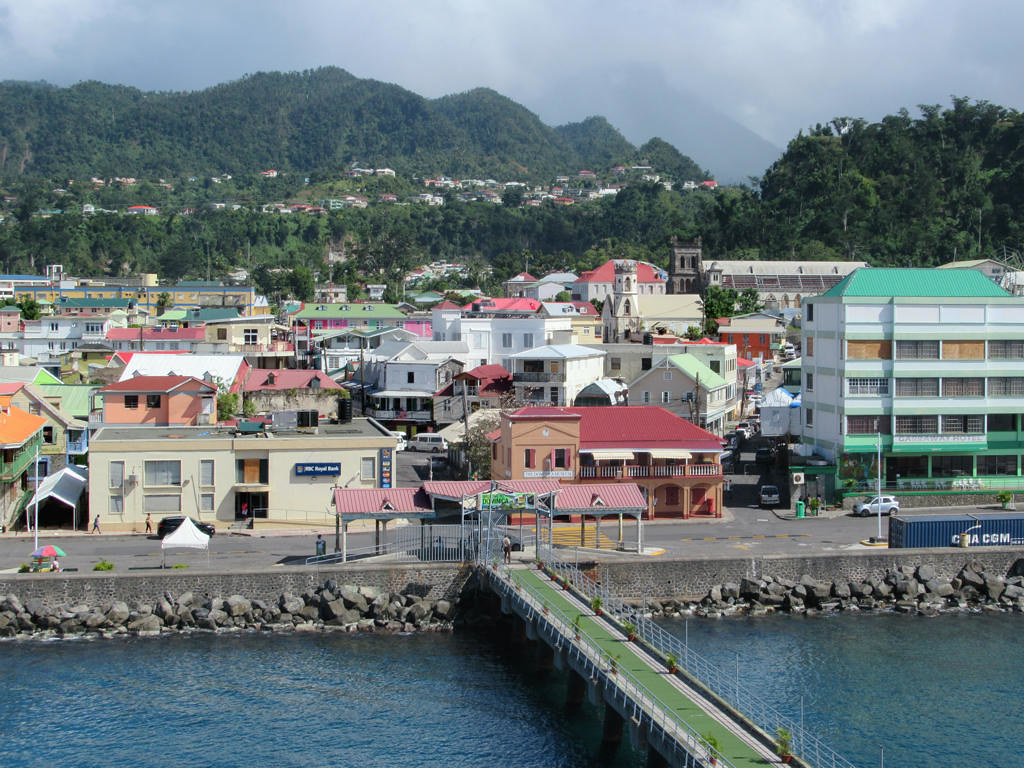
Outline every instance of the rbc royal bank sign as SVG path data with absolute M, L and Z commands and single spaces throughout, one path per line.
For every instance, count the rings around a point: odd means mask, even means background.
M 341 466 L 340 462 L 327 462 L 325 463 L 300 463 L 295 465 L 295 476 L 337 476 L 341 474 Z

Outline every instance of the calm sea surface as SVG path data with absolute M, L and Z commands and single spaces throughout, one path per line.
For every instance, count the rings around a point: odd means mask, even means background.
M 638 768 L 646 762 L 625 743 L 615 756 L 600 754 L 599 711 L 587 705 L 571 713 L 565 709 L 565 673 L 539 674 L 528 669 L 521 652 L 476 633 L 411 635 L 204 635 L 142 639 L 0 643 L 0 766 L 438 766 L 600 766 Z M 920 618 L 862 615 L 807 619 L 671 620 L 663 623 L 682 637 L 686 625 L 693 648 L 733 670 L 739 652 L 741 677 L 798 719 L 803 696 L 804 720 L 859 766 L 879 765 L 879 742 L 885 746 L 885 764 L 891 767 L 1022 766 L 1024 691 L 1023 617 L 987 616 Z

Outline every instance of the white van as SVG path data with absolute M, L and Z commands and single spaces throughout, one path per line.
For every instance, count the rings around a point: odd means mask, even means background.
M 396 438 L 397 442 L 396 451 L 404 451 L 407 447 L 407 441 L 405 433 L 400 431 L 390 431 L 391 436 Z
M 440 434 L 434 433 L 419 433 L 410 440 L 407 445 L 408 450 L 413 451 L 419 451 L 432 452 L 436 453 L 449 450 L 447 442 Z

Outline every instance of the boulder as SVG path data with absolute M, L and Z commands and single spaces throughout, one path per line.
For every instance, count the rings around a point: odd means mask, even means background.
M 761 592 L 761 581 L 747 578 L 743 578 L 740 583 L 739 588 L 739 596 L 745 599 L 757 599 Z
M 343 599 L 337 599 L 325 604 L 321 604 L 319 612 L 319 616 L 326 621 L 330 621 L 338 618 L 345 614 L 348 610 Z
M 934 579 L 925 583 L 926 592 L 942 598 L 946 598 L 954 595 L 954 590 L 951 584 L 947 581 L 939 579 Z
M 832 596 L 842 600 L 848 600 L 852 594 L 849 583 L 845 582 L 837 582 L 832 585 Z
M 740 586 L 734 582 L 727 582 L 721 586 L 721 592 L 723 599 L 730 600 L 734 600 L 740 598 Z
M 0 610 L 5 611 L 9 611 L 16 615 L 25 611 L 25 609 L 16 595 L 12 594 L 8 594 L 4 598 L 2 602 L 0 602 Z
M 129 619 L 130 613 L 128 606 L 122 601 L 115 601 L 110 606 L 105 613 L 107 619 L 113 626 L 123 625 Z
M 290 594 L 282 594 L 278 601 L 278 605 L 282 613 L 294 614 L 300 612 L 304 604 L 301 598 Z
M 366 598 L 355 589 L 350 589 L 346 586 L 341 588 L 340 595 L 341 599 L 345 601 L 346 607 L 357 610 L 361 614 L 365 615 L 368 611 L 368 604 Z
M 958 575 L 958 577 L 963 585 L 972 587 L 980 591 L 985 586 L 985 579 L 981 576 L 979 572 L 970 567 L 965 565 Z
M 174 602 L 174 604 L 180 607 L 191 607 L 194 599 L 194 594 L 190 591 L 186 591 L 180 595 Z
M 314 621 L 319 618 L 320 608 L 315 605 L 305 605 L 295 614 L 307 621 Z
M 450 601 L 441 599 L 437 601 L 434 607 L 434 613 L 437 618 L 442 621 L 450 621 L 454 615 L 454 604 Z
M 1013 584 L 1007 584 L 1003 592 L 1002 597 L 1008 600 L 1015 601 L 1019 600 L 1024 597 L 1024 587 Z
M 983 591 L 987 596 L 989 600 L 995 601 L 999 599 L 1005 589 L 1005 585 L 1001 577 L 985 575 Z
M 207 619 L 214 622 L 216 626 L 223 626 L 227 624 L 229 617 L 226 612 L 216 608 L 210 610 L 207 615 Z
M 175 612 L 170 602 L 164 598 L 160 598 L 154 609 L 154 614 L 163 619 L 165 619 L 169 616 L 174 614 Z
M 368 601 L 372 602 L 381 596 L 382 592 L 380 589 L 370 586 L 360 586 L 357 591 Z
M 142 635 L 155 634 L 159 633 L 162 625 L 160 618 L 152 614 L 147 614 L 141 616 L 129 623 L 127 629 L 132 632 Z
M 786 590 L 785 586 L 775 580 L 766 584 L 766 593 L 774 597 L 779 597 L 785 594 Z
M 25 605 L 25 610 L 35 618 L 42 616 L 48 612 L 42 600 L 37 598 L 31 598 Z
M 915 578 L 922 583 L 933 581 L 936 577 L 935 569 L 932 565 L 926 564 L 922 564 L 916 569 Z
M 224 600 L 224 611 L 232 617 L 236 617 L 243 616 L 251 612 L 252 606 L 249 600 L 238 594 L 234 594 Z
M 708 599 L 714 603 L 718 603 L 722 602 L 723 596 L 722 588 L 718 585 L 714 585 L 716 586 L 712 586 L 708 594 Z
M 86 629 L 94 631 L 108 624 L 107 616 L 97 610 L 95 610 L 88 613 L 84 618 L 83 623 Z

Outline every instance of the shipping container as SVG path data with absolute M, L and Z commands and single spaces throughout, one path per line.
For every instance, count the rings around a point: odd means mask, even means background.
M 889 548 L 916 548 L 959 547 L 961 534 L 968 534 L 969 547 L 984 546 L 1024 546 L 1024 513 L 978 513 L 966 515 L 893 515 L 889 521 Z

